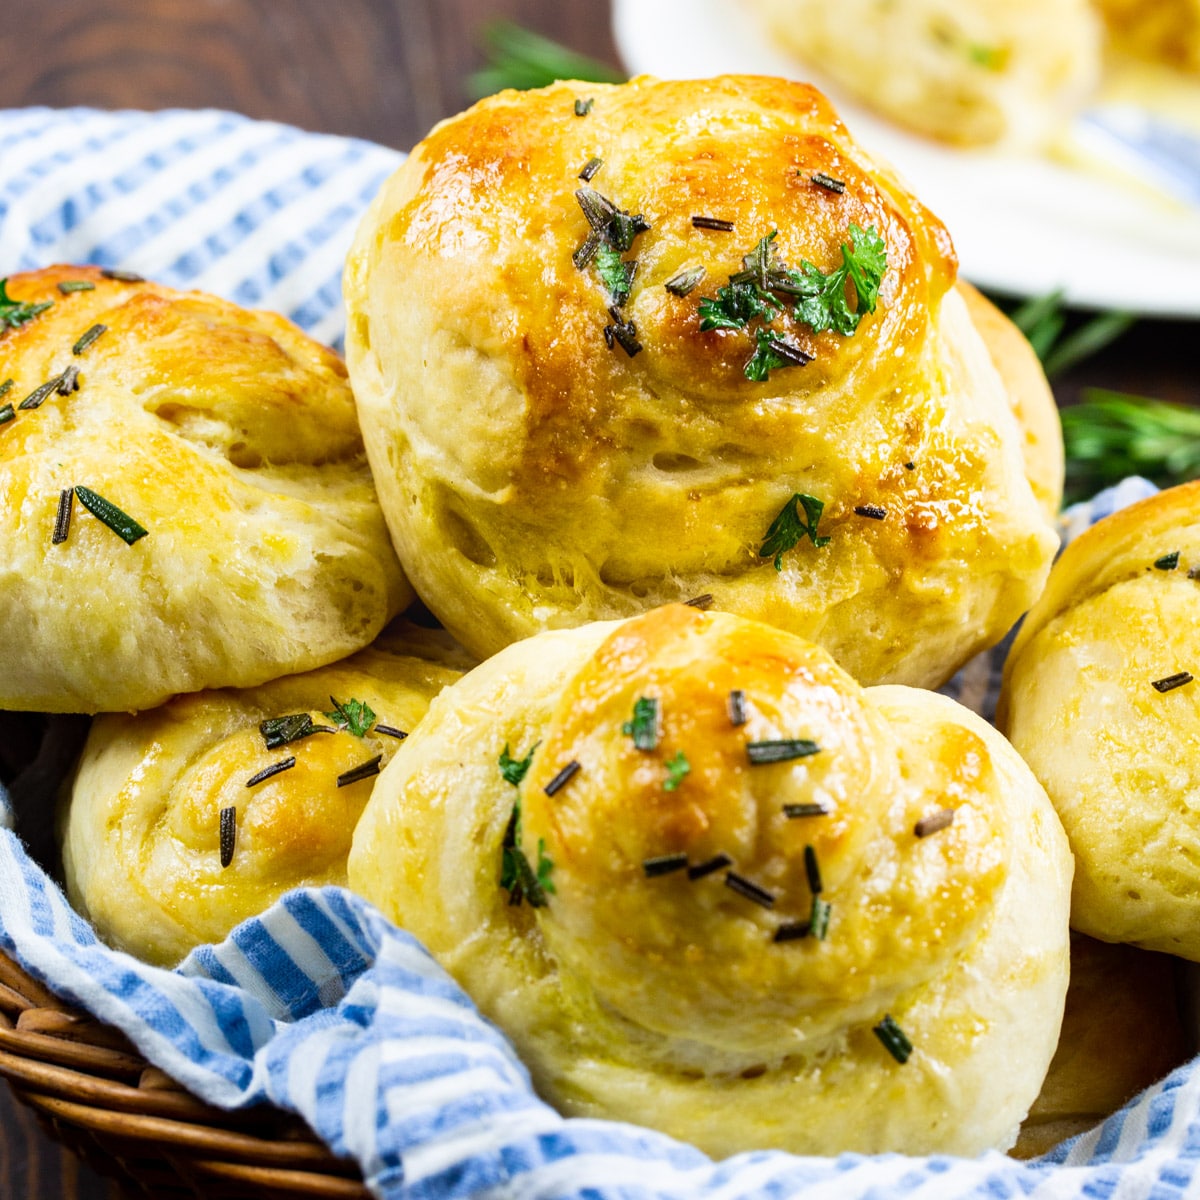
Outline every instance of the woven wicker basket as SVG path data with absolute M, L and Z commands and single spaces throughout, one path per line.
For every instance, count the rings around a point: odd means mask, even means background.
M 315 1197 L 333 1200 L 370 1200 L 356 1164 L 335 1158 L 298 1119 L 267 1107 L 229 1113 L 203 1104 L 143 1058 L 122 1034 L 69 1007 L 0 952 L 0 1075 L 8 1079 L 18 1097 L 35 1111 L 53 1136 L 79 1154 L 94 1169 L 119 1181 L 131 1196 L 225 1200 L 295 1200 Z

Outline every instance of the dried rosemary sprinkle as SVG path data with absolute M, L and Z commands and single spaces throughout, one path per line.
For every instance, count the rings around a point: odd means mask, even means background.
M 585 182 L 589 182 L 596 175 L 603 165 L 603 159 L 596 157 L 592 157 L 587 163 L 580 172 L 578 177 Z
M 338 788 L 348 786 L 379 774 L 382 755 L 377 755 L 371 759 L 339 775 L 336 782 Z
M 260 722 L 259 729 L 267 749 L 274 749 L 309 736 L 313 733 L 315 728 L 311 716 L 307 713 L 297 713 L 266 719 Z
M 654 751 L 657 747 L 661 729 L 661 703 L 658 698 L 642 696 L 634 702 L 632 719 L 623 723 L 621 733 L 632 738 L 635 748 L 641 751 Z
M 725 885 L 745 898 L 765 908 L 771 908 L 775 902 L 775 898 L 770 892 L 735 872 L 730 871 L 725 874 Z
M 873 1027 L 873 1031 L 883 1045 L 897 1062 L 901 1064 L 906 1063 L 912 1053 L 913 1047 L 911 1042 L 893 1018 L 889 1015 L 885 1015 L 881 1021 Z
M 724 232 L 733 232 L 735 228 L 735 222 L 701 215 L 693 215 L 690 222 L 694 228 Z
M 845 192 L 846 186 L 844 182 L 828 175 L 822 172 L 814 172 L 810 177 L 811 181 L 821 187 L 834 193 L 841 194 Z
M 296 756 L 291 756 L 271 764 L 258 772 L 246 781 L 245 785 L 248 789 L 256 786 L 277 775 L 293 768 L 296 764 Z
M 1186 671 L 1182 671 L 1172 675 L 1152 682 L 1152 686 L 1160 693 L 1168 692 L 1192 682 L 1194 678 L 1192 674 Z
M 831 913 L 831 904 L 823 899 L 818 895 L 813 895 L 810 923 L 809 921 L 811 934 L 818 940 L 824 941 L 827 937 Z
M 676 853 L 649 858 L 643 861 L 642 865 L 644 873 L 647 878 L 652 878 L 675 872 L 688 867 L 688 858 L 686 853 Z
M 727 853 L 720 853 L 705 861 L 689 867 L 687 872 L 689 880 L 694 881 L 705 877 L 732 865 L 733 860 Z
M 1180 551 L 1174 551 L 1161 557 L 1154 561 L 1153 568 L 1163 571 L 1169 571 L 1174 570 L 1178 567 L 1180 555 Z
M 220 809 L 219 825 L 220 861 L 222 868 L 228 868 L 232 863 L 236 841 L 237 828 L 236 823 L 237 810 L 234 805 Z
M 576 760 L 572 760 L 561 768 L 544 788 L 544 793 L 548 796 L 553 796 L 565 786 L 581 769 L 581 764 Z
M 699 285 L 706 273 L 705 267 L 701 265 L 682 269 L 664 283 L 665 290 L 679 297 L 686 296 Z
M 636 326 L 633 321 L 624 321 L 617 319 L 610 325 L 604 326 L 604 334 L 606 342 L 611 350 L 614 343 L 619 344 L 629 358 L 635 357 L 643 348 L 642 343 L 638 340 Z
M 713 605 L 715 598 L 713 594 L 709 593 L 705 593 L 684 601 L 684 605 L 703 611 L 707 611 Z
M 403 740 L 408 737 L 408 733 L 390 725 L 377 723 L 374 728 L 374 732 L 399 740 Z
M 57 381 L 57 393 L 61 396 L 66 396 L 79 389 L 79 377 L 80 371 L 78 365 L 71 363 L 64 371 Z
M 9 392 L 14 385 L 14 381 L 12 378 L 8 378 L 2 383 L 0 383 L 0 397 L 2 397 Z
M 727 708 L 731 724 L 736 728 L 746 724 L 748 717 L 746 707 L 746 697 L 743 689 L 734 689 L 728 695 Z
M 70 487 L 60 490 L 55 523 L 52 538 L 52 544 L 57 545 L 66 541 L 69 535 L 70 524 L 73 507 L 74 489 Z
M 856 515 L 873 520 L 884 520 L 887 514 L 886 509 L 877 505 L 869 504 L 855 507 L 853 511 Z
M 954 822 L 955 810 L 951 808 L 943 808 L 937 812 L 921 819 L 914 825 L 914 835 L 919 838 L 925 838 L 950 826 Z
M 6 424 L 15 419 L 15 411 L 11 401 L 0 408 L 0 425 Z
M 586 116 L 591 112 L 594 105 L 594 98 L 585 98 L 587 99 L 576 98 L 574 102 L 574 114 L 577 118 Z
M 147 530 L 131 517 L 94 491 L 82 485 L 77 485 L 74 490 L 77 498 L 86 509 L 130 546 L 148 534 Z
M 807 938 L 811 932 L 811 922 L 794 921 L 781 924 L 776 930 L 772 940 L 776 943 L 782 943 Z
M 818 894 L 823 890 L 823 886 L 816 851 L 812 845 L 806 845 L 804 853 L 805 869 L 810 890 L 814 895 Z
M 783 813 L 787 819 L 797 819 L 829 815 L 831 810 L 819 803 L 796 803 L 792 804 L 783 804 Z
M 72 353 L 78 356 L 107 331 L 107 325 L 96 323 L 83 333 L 72 347 Z
M 813 755 L 820 751 L 818 744 L 808 739 L 775 739 L 746 743 L 747 754 L 752 765 L 764 765 L 789 761 Z
M 27 396 L 18 406 L 20 411 L 34 410 L 40 407 L 59 387 L 62 380 L 62 374 L 44 383 Z
M 107 279 L 119 282 L 132 283 L 138 283 L 145 282 L 145 278 L 141 275 L 131 271 L 112 268 L 106 268 L 101 270 L 100 274 Z
M 85 280 L 67 280 L 58 282 L 57 287 L 61 294 L 66 295 L 73 293 L 94 290 L 96 285 L 93 282 Z

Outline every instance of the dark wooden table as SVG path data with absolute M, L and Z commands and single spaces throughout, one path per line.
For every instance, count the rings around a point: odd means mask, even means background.
M 0 107 L 92 105 L 110 108 L 223 107 L 320 131 L 359 136 L 407 149 L 437 121 L 469 103 L 465 77 L 481 64 L 477 31 L 491 18 L 508 17 L 596 58 L 617 63 L 607 2 L 565 3 L 561 0 L 64 0 L 19 4 L 12 0 L 0 16 Z M 1081 385 L 1091 382 L 1200 404 L 1200 384 L 1188 353 L 1197 326 L 1144 321 L 1119 344 L 1071 374 L 1060 387 L 1060 399 L 1070 401 Z M 116 1193 L 41 1133 L 35 1122 L 0 1083 L 0 1196 L 5 1200 L 115 1200 Z

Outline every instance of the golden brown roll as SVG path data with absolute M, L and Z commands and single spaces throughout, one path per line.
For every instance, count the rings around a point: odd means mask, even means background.
M 98 269 L 60 266 L 8 279 L 7 295 L 25 308 L 0 307 L 0 504 L 5 524 L 0 557 L 0 708 L 62 712 L 136 710 L 203 687 L 252 685 L 329 662 L 364 647 L 412 596 L 391 549 L 363 451 L 343 363 L 280 316 L 244 310 L 215 297 L 107 276 Z
M 468 660 L 445 635 L 403 626 L 388 629 L 371 647 L 342 662 L 251 689 L 210 691 L 176 698 L 161 708 L 135 715 L 104 715 L 95 720 L 68 801 L 60 816 L 65 879 L 72 902 L 108 943 L 155 964 L 172 965 L 198 944 L 222 939 L 237 923 L 266 909 L 281 893 L 298 886 L 344 885 L 351 835 L 379 772 L 440 690 L 457 679 Z
M 1077 863 L 1072 906 L 1073 927 L 1093 936 L 1200 959 L 1200 758 L 1200 685 L 1190 677 L 1200 674 L 1200 482 L 1163 491 L 1102 521 L 1071 542 L 1052 572 L 1045 594 L 1026 618 L 1006 665 L 998 722 L 1045 787 L 1067 831 Z
M 349 870 L 351 885 L 422 940 L 516 1045 L 540 1093 L 568 1114 L 620 1118 L 661 1129 L 718 1156 L 760 1146 L 831 1155 L 841 1150 L 969 1153 L 1011 1144 L 1054 1051 L 1067 981 L 1067 907 L 1072 864 L 1061 829 L 1040 787 L 1008 744 L 980 719 L 941 695 L 895 686 L 862 690 L 815 645 L 744 618 L 669 605 L 628 621 L 549 632 L 508 648 L 443 693 L 381 778 L 355 835 Z
M 1185 71 L 1200 75 L 1200 0 L 1095 0 L 1097 7 L 1107 23 L 1114 44 L 1117 48 L 1154 61 L 1163 62 Z
M 1179 1015 L 1174 959 L 1125 946 L 1110 945 L 1074 933 L 1071 938 L 1071 975 L 1059 1044 L 1041 1091 L 1022 1127 L 1012 1154 L 1022 1159 L 1041 1155 L 1060 1142 L 1095 1127 L 1140 1092 L 1162 1078 L 1189 1058 L 1190 1048 Z
M 1001 144 L 1012 149 L 1044 143 L 1084 100 L 1097 81 L 1100 67 L 1100 26 L 1086 0 L 836 0 L 747 0 L 747 7 L 761 15 L 772 40 L 882 114 L 919 132 L 956 144 Z
M 348 358 L 369 456 L 396 548 L 420 595 L 452 632 L 481 657 L 545 628 L 569 627 L 711 592 L 717 606 L 817 640 L 861 681 L 937 685 L 974 652 L 999 639 L 1037 595 L 1057 542 L 1023 475 L 1022 444 L 1007 391 L 955 285 L 956 260 L 945 228 L 855 144 L 817 91 L 775 79 L 729 77 L 689 83 L 640 79 L 618 88 L 568 82 L 537 92 L 499 94 L 436 128 L 383 188 L 363 222 L 347 265 Z

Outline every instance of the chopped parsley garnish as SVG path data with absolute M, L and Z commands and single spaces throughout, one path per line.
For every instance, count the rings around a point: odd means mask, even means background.
M 795 547 L 807 535 L 815 548 L 821 548 L 829 543 L 831 537 L 818 535 L 817 530 L 824 506 L 824 502 L 810 495 L 797 493 L 789 499 L 769 527 L 764 541 L 758 553 L 761 558 L 773 557 L 775 569 L 781 572 L 783 555 Z M 804 514 L 803 519 L 800 514 L 802 508 Z
M 67 280 L 58 282 L 57 287 L 61 294 L 65 295 L 73 293 L 94 290 L 95 286 L 94 282 L 83 280 Z
M 500 772 L 505 781 L 514 786 L 519 786 L 529 769 L 537 743 L 530 750 L 523 759 L 515 759 L 511 757 L 507 741 L 498 759 Z
M 781 335 L 768 328 L 760 328 L 755 330 L 757 342 L 756 348 L 750 359 L 744 364 L 743 373 L 747 379 L 757 382 L 767 381 L 770 371 L 791 366 L 800 366 L 812 361 L 812 356 Z
M 221 808 L 219 816 L 219 845 L 220 863 L 223 869 L 229 867 L 232 863 L 236 841 L 236 834 L 237 830 L 236 821 L 237 811 L 235 806 Z
M 7 285 L 8 281 L 7 277 L 0 280 L 0 330 L 15 328 L 24 324 L 51 307 L 54 302 L 48 301 L 37 303 L 15 301 L 7 294 Z
M 1166 571 L 1174 570 L 1178 567 L 1180 555 L 1180 551 L 1175 551 L 1161 557 L 1154 562 L 1154 567 L 1159 570 Z
M 330 695 L 330 701 L 334 708 L 324 714 L 339 728 L 361 738 L 365 736 L 375 721 L 376 715 L 367 703 L 352 698 L 343 704 Z
M 521 832 L 521 809 L 519 800 L 514 804 L 502 843 L 502 857 L 500 886 L 509 893 L 509 905 L 518 905 L 526 899 L 533 908 L 546 906 L 546 893 L 555 894 L 556 889 L 551 877 L 553 862 L 545 853 L 545 839 L 538 839 L 538 864 L 535 872 L 519 843 Z
M 943 808 L 937 812 L 917 821 L 914 827 L 914 835 L 919 838 L 925 838 L 948 827 L 953 823 L 955 812 L 954 808 Z
M 271 764 L 259 771 L 246 781 L 245 786 L 249 788 L 256 786 L 272 777 L 295 767 L 296 759 L 293 755 Z
M 130 546 L 147 535 L 148 531 L 135 520 L 99 494 L 84 486 L 79 485 L 74 488 L 77 499 L 86 509 Z
M 1152 686 L 1160 693 L 1166 693 L 1189 683 L 1193 681 L 1193 675 L 1185 670 L 1172 675 L 1152 682 Z
M 701 265 L 682 269 L 664 283 L 666 290 L 675 295 L 681 297 L 686 296 L 700 284 L 707 270 Z
M 898 1063 L 902 1064 L 906 1063 L 912 1052 L 914 1046 L 893 1018 L 889 1015 L 885 1015 L 881 1021 L 873 1027 L 873 1031 L 887 1050 Z
M 752 765 L 765 765 L 789 761 L 813 755 L 819 752 L 820 748 L 816 742 L 808 739 L 774 739 L 747 743 L 746 747 L 749 760 Z
M 622 724 L 622 733 L 633 738 L 635 748 L 644 751 L 652 751 L 657 748 L 660 730 L 661 705 L 657 698 L 649 697 L 639 697 L 634 703 L 632 719 Z
M 715 298 L 703 297 L 699 303 L 700 328 L 702 332 L 718 329 L 740 330 L 745 328 L 751 320 L 760 319 L 768 322 L 783 311 L 783 306 L 769 292 L 765 292 L 753 283 L 731 283 L 718 289 Z
M 686 868 L 688 864 L 688 858 L 686 853 L 676 853 L 650 858 L 642 861 L 643 872 L 648 879 L 668 874 Z
M 595 253 L 594 260 L 597 272 L 609 294 L 612 304 L 618 307 L 623 306 L 629 298 L 633 280 L 637 267 L 637 261 L 626 261 L 621 258 L 620 252 L 610 246 L 600 245 Z
M 790 272 L 796 290 L 787 289 L 801 298 L 793 313 L 797 321 L 808 324 L 816 334 L 831 329 L 845 336 L 853 335 L 863 314 L 875 312 L 879 288 L 887 268 L 886 246 L 875 227 L 870 225 L 865 231 L 853 221 L 850 226 L 851 240 L 841 246 L 843 265 L 827 275 L 807 261 L 802 262 L 800 272 Z M 846 280 L 853 282 L 858 306 L 852 310 L 846 300 Z
M 679 750 L 666 764 L 667 776 L 663 786 L 665 791 L 674 791 L 678 789 L 684 777 L 690 773 L 690 764 L 684 752 Z

